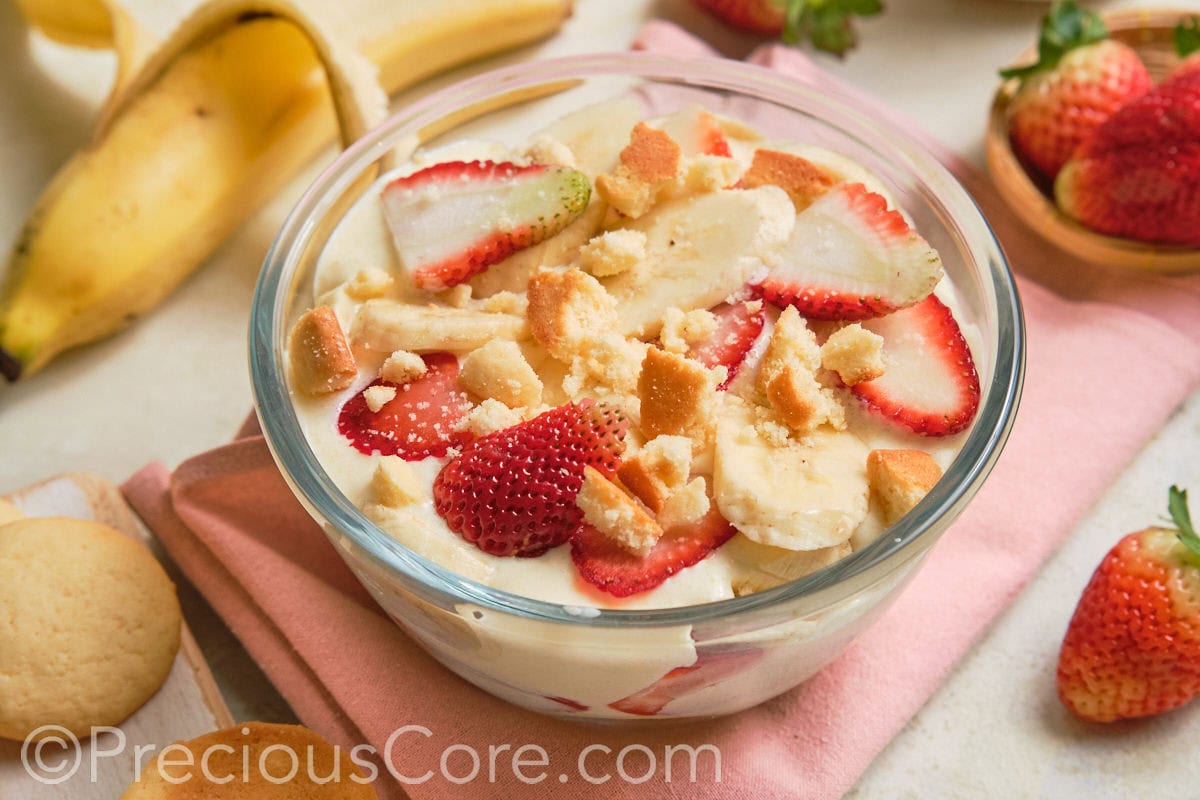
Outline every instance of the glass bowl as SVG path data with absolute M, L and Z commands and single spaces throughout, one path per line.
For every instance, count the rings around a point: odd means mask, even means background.
M 267 442 L 289 486 L 377 602 L 409 635 L 456 674 L 501 698 L 536 711 L 579 719 L 672 719 L 720 715 L 742 710 L 795 687 L 832 660 L 884 611 L 932 546 L 976 493 L 1002 450 L 1017 406 L 1024 365 L 1023 324 L 1014 282 L 991 231 L 970 198 L 951 175 L 904 132 L 887 127 L 867 109 L 759 67 L 718 60 L 685 61 L 638 54 L 616 54 L 543 61 L 497 70 L 435 93 L 404 109 L 343 153 L 310 187 L 284 225 L 269 253 L 255 293 L 250 332 L 250 359 L 256 407 Z M 285 350 L 290 325 L 312 302 L 313 270 L 338 221 L 379 175 L 421 146 L 480 136 L 516 144 L 564 113 L 590 103 L 628 93 L 662 113 L 699 101 L 715 112 L 750 121 L 764 133 L 818 144 L 849 156 L 875 172 L 941 256 L 958 295 L 961 315 L 978 330 L 975 352 L 982 388 L 980 409 L 946 475 L 918 506 L 870 545 L 811 575 L 759 593 L 692 606 L 637 611 L 565 606 L 507 593 L 450 572 L 406 547 L 377 527 L 340 491 L 314 455 L 293 407 Z

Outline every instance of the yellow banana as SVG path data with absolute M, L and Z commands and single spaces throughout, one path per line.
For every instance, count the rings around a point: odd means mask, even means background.
M 110 40 L 127 64 L 103 112 L 94 140 L 60 170 L 37 201 L 13 250 L 0 300 L 0 372 L 11 380 L 34 372 L 63 349 L 111 334 L 157 303 L 208 256 L 217 245 L 338 131 L 344 143 L 355 139 L 382 117 L 386 100 L 372 73 L 376 71 L 390 92 L 448 66 L 552 32 L 570 10 L 570 0 L 354 0 L 340 5 L 341 18 L 316 24 L 320 9 L 276 0 L 212 0 L 199 7 L 153 54 L 145 55 L 146 34 L 113 3 L 19 0 L 30 20 L 54 38 L 99 46 Z M 108 8 L 107 24 L 87 6 Z M 361 59 L 350 47 L 366 54 L 375 65 Z

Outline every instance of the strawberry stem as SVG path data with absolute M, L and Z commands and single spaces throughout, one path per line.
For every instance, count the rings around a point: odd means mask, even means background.
M 1060 0 L 1053 4 L 1041 24 L 1038 46 L 1038 60 L 1031 64 L 999 70 L 1001 77 L 1023 79 L 1037 72 L 1055 68 L 1066 53 L 1073 49 L 1102 41 L 1108 37 L 1108 31 L 1100 17 L 1093 12 L 1078 8 L 1073 0 Z
M 1200 52 L 1200 17 L 1192 16 L 1178 24 L 1174 30 L 1173 39 L 1175 49 L 1180 58 L 1185 58 L 1195 52 Z
M 856 16 L 872 16 L 884 10 L 881 0 L 786 0 L 784 11 L 785 20 L 782 35 L 783 42 L 794 45 L 808 39 L 818 49 L 841 56 L 856 45 L 857 39 L 851 17 Z
M 1176 486 L 1172 486 L 1169 491 L 1168 498 L 1168 506 L 1170 514 L 1176 526 L 1178 539 L 1195 555 L 1200 556 L 1200 537 L 1193 526 L 1187 500 L 1187 491 L 1180 489 Z

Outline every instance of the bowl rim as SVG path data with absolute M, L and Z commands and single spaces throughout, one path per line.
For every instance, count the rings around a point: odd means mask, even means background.
M 720 59 L 679 59 L 641 53 L 612 53 L 539 60 L 496 69 L 443 88 L 401 109 L 347 149 L 313 181 L 288 216 L 267 253 L 253 296 L 249 333 L 249 360 L 255 407 L 265 439 L 287 484 L 311 513 L 316 508 L 329 528 L 348 538 L 376 564 L 415 583 L 408 588 L 443 604 L 468 603 L 534 620 L 601 627 L 661 627 L 712 621 L 806 599 L 814 613 L 884 578 L 922 554 L 960 511 L 993 467 L 1011 430 L 1023 382 L 1025 355 L 1024 321 L 1015 281 L 990 226 L 960 183 L 909 133 L 890 127 L 833 88 L 810 86 L 764 67 Z M 980 268 L 981 289 L 994 296 L 998 342 L 1011 341 L 1012 347 L 997 347 L 992 380 L 984 388 L 975 422 L 943 478 L 918 506 L 868 546 L 811 575 L 757 593 L 692 605 L 651 609 L 583 608 L 535 599 L 496 589 L 446 569 L 405 547 L 372 523 L 337 487 L 321 467 L 302 430 L 287 387 L 283 345 L 291 295 L 285 290 L 322 213 L 405 133 L 411 134 L 454 110 L 524 87 L 560 83 L 565 79 L 621 76 L 748 95 L 811 114 L 897 162 L 903 170 L 917 175 L 956 226 L 964 246 Z

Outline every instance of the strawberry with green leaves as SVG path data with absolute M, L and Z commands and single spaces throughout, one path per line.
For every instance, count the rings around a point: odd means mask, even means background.
M 1164 81 L 1113 114 L 1081 145 L 1061 171 L 1054 185 L 1056 203 L 1063 211 L 1087 227 L 1103 234 L 1161 244 L 1200 247 L 1200 56 L 1188 48 L 1200 48 L 1200 34 L 1194 21 L 1176 30 L 1176 39 L 1183 61 Z
M 818 49 L 841 55 L 856 45 L 856 36 L 852 22 L 854 16 L 872 16 L 884 10 L 880 0 L 693 0 L 698 6 L 708 11 L 730 26 L 760 34 L 778 36 L 791 45 L 808 40 Z
M 1020 86 L 1009 107 L 1009 134 L 1017 155 L 1047 178 L 1053 179 L 1079 145 L 1116 111 L 1151 88 L 1152 79 L 1136 52 L 1125 44 L 1109 39 L 1107 29 L 1098 16 L 1067 1 L 1054 4 L 1043 20 L 1038 45 L 1038 61 L 1029 65 L 1001 70 L 1001 77 L 1020 79 Z
M 1061 648 L 1057 674 L 1058 695 L 1068 710 L 1084 720 L 1104 722 L 1157 714 L 1187 704 L 1200 690 L 1200 539 L 1191 520 L 1185 491 L 1171 486 L 1168 504 L 1175 528 L 1151 527 L 1125 536 L 1107 554 L 1088 583 L 1071 620 Z

